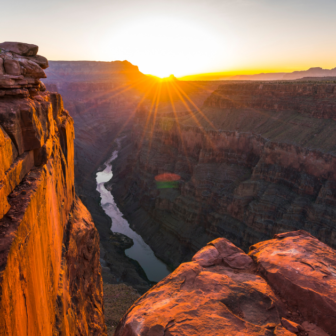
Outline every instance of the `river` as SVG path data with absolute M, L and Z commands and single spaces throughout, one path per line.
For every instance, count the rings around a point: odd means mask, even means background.
M 112 167 L 112 163 L 118 156 L 118 152 L 116 149 L 112 154 L 111 158 L 105 162 L 106 167 L 103 172 L 98 172 L 96 176 L 97 188 L 101 196 L 101 205 L 106 214 L 112 219 L 111 231 L 121 233 L 127 236 L 133 240 L 134 244 L 131 248 L 124 250 L 127 256 L 139 262 L 139 263 L 145 272 L 149 280 L 157 282 L 167 276 L 170 272 L 165 264 L 155 256 L 151 248 L 144 241 L 141 236 L 131 229 L 129 224 L 117 206 L 111 193 L 105 188 L 104 183 L 109 181 L 113 177 Z M 117 139 L 118 145 L 120 144 L 119 139 Z

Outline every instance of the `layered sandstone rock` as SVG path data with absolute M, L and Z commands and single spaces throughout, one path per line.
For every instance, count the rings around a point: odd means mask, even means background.
M 99 238 L 90 215 L 75 194 L 74 183 L 74 133 L 73 120 L 63 107 L 61 95 L 47 93 L 38 78 L 46 77 L 43 70 L 48 64 L 47 60 L 37 54 L 37 46 L 11 42 L 0 43 L 1 76 L 0 74 L 0 335 L 102 335 L 106 333 L 104 324 L 102 294 L 102 283 L 99 260 Z
M 194 256 L 192 262 L 185 263 L 145 294 L 130 308 L 117 327 L 116 336 L 139 336 L 222 335 L 287 335 L 335 335 L 336 313 L 335 281 L 336 252 L 303 230 L 277 235 L 271 240 L 252 246 L 248 255 L 224 238 L 219 238 L 211 242 Z
M 276 233 L 300 229 L 306 230 L 330 246 L 336 247 L 335 194 L 336 132 L 336 84 L 318 84 L 294 83 L 248 83 L 223 85 L 208 98 L 200 111 L 172 116 L 157 114 L 154 119 L 146 109 L 139 109 L 133 128 L 132 136 L 114 164 L 113 191 L 116 200 L 136 231 L 140 233 L 160 258 L 176 267 L 182 262 L 190 260 L 193 254 L 209 241 L 218 237 L 224 236 L 246 251 L 249 246 L 259 241 L 269 239 Z M 155 176 L 165 173 L 173 173 L 181 176 L 178 188 L 160 189 L 155 182 Z

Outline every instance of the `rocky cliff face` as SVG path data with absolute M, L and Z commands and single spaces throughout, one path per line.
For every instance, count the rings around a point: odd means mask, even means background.
M 130 308 L 117 327 L 115 336 L 149 335 L 153 336 L 208 335 L 273 335 L 282 336 L 299 335 L 320 336 L 335 335 L 336 313 L 335 275 L 336 269 L 336 252 L 303 230 L 275 235 L 274 239 L 252 245 L 248 255 L 224 238 L 218 238 L 196 253 L 191 262 L 185 263 L 144 295 Z
M 61 93 L 64 100 L 64 105 L 74 120 L 74 125 L 76 133 L 75 146 L 75 178 L 76 192 L 91 214 L 100 235 L 100 245 L 102 265 L 102 274 L 105 283 L 115 284 L 121 282 L 131 285 L 142 294 L 151 287 L 145 274 L 139 265 L 125 256 L 124 250 L 129 247 L 129 243 L 125 244 L 124 236 L 114 234 L 111 230 L 111 220 L 105 213 L 100 204 L 100 195 L 96 189 L 96 174 L 98 169 L 102 167 L 103 163 L 111 157 L 113 151 L 116 147 L 114 140 L 124 135 L 125 131 L 129 131 L 131 125 L 130 120 L 140 100 L 140 93 L 133 88 L 134 83 L 144 76 L 140 73 L 136 67 L 127 62 L 52 62 L 47 72 L 49 77 L 45 82 L 49 90 Z M 128 68 L 130 76 L 124 74 Z
M 44 57 L 37 55 L 38 46 L 19 43 L 5 42 L 0 45 L 0 298 L 0 335 L 106 335 L 103 315 L 102 282 L 99 260 L 99 237 L 89 213 L 75 194 L 74 181 L 74 131 L 73 120 L 63 106 L 60 94 L 45 92 L 45 86 L 38 80 L 45 77 L 44 69 L 48 66 L 48 62 Z
M 278 83 L 238 83 L 223 85 L 207 99 L 201 111 L 173 116 L 157 116 L 146 123 L 148 111 L 139 109 L 132 133 L 132 139 L 115 165 L 113 192 L 120 207 L 130 221 L 133 228 L 141 234 L 159 257 L 174 266 L 191 259 L 192 255 L 209 241 L 224 236 L 245 250 L 256 242 L 269 239 L 275 234 L 291 230 L 304 229 L 332 247 L 336 247 L 335 196 L 335 143 L 336 84 Z M 179 188 L 160 189 L 155 182 L 155 176 L 166 172 L 180 175 Z

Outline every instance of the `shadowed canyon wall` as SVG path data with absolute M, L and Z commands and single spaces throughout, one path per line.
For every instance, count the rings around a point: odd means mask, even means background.
M 99 260 L 99 236 L 89 213 L 75 193 L 74 180 L 74 129 L 73 120 L 63 106 L 62 98 L 58 93 L 48 93 L 40 79 L 46 77 L 44 70 L 48 67 L 48 62 L 44 57 L 37 55 L 38 46 L 19 43 L 4 42 L 0 44 L 0 335 L 106 335 L 106 328 L 104 324 L 101 270 Z
M 47 70 L 48 78 L 43 80 L 49 90 L 56 91 L 62 94 L 65 106 L 73 118 L 76 132 L 75 147 L 75 176 L 76 192 L 90 212 L 100 234 L 104 283 L 114 283 L 123 282 L 134 287 L 141 293 L 149 289 L 150 285 L 139 265 L 125 256 L 124 249 L 129 247 L 122 235 L 114 234 L 111 230 L 111 220 L 104 212 L 100 205 L 100 196 L 96 188 L 96 172 L 112 154 L 113 150 L 117 148 L 114 140 L 125 137 L 123 141 L 127 141 L 127 135 L 131 133 L 135 113 L 140 103 L 151 104 L 160 89 L 159 110 L 170 115 L 174 113 L 170 103 L 170 99 L 165 85 L 153 78 L 145 76 L 134 66 L 127 62 L 70 62 L 52 62 Z M 192 108 L 201 107 L 205 100 L 214 89 L 218 87 L 218 83 L 212 82 L 179 82 L 175 80 L 183 91 L 170 90 L 175 102 L 175 110 L 186 113 L 187 108 L 180 98 L 186 91 L 195 104 Z
M 140 266 L 134 261 L 125 256 L 124 250 L 130 247 L 130 242 L 120 234 L 114 234 L 111 230 L 111 220 L 105 213 L 100 204 L 100 195 L 96 188 L 96 174 L 106 160 L 110 158 L 116 146 L 115 140 L 129 130 L 131 124 L 130 120 L 140 100 L 140 93 L 134 89 L 134 85 L 146 77 L 134 66 L 127 62 L 70 62 L 52 62 L 46 72 L 48 76 L 44 81 L 48 89 L 62 94 L 65 106 L 74 120 L 74 125 L 76 133 L 75 146 L 75 177 L 76 193 L 90 212 L 100 235 L 100 244 L 103 280 L 107 283 L 114 284 L 122 282 L 133 286 L 142 294 L 150 288 L 150 283 Z
M 224 236 L 245 250 L 257 242 L 271 238 L 276 233 L 300 229 L 306 230 L 330 246 L 336 247 L 335 197 L 336 175 L 335 177 L 336 84 L 315 84 L 291 82 L 275 83 L 260 82 L 256 83 L 230 83 L 220 86 L 205 102 L 202 110 L 194 113 L 149 117 L 148 108 L 139 108 L 132 134 L 114 166 L 113 187 L 112 191 L 119 206 L 129 220 L 132 226 L 146 241 L 160 258 L 175 267 L 184 261 L 190 260 L 193 254 L 213 239 Z M 155 176 L 167 172 L 181 176 L 178 188 L 162 189 L 156 187 Z

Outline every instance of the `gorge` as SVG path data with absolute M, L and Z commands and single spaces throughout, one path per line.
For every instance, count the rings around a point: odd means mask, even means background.
M 129 62 L 49 62 L 38 54 L 38 46 L 21 43 L 4 42 L 0 47 L 0 335 L 108 335 L 105 323 L 110 317 L 103 314 L 121 305 L 121 296 L 132 288 L 132 300 L 143 294 L 125 313 L 117 327 L 108 329 L 109 335 L 124 336 L 236 335 L 319 336 L 335 335 L 336 313 L 336 232 L 335 214 L 336 85 L 335 81 L 225 82 L 182 82 L 173 77 L 163 80 L 147 77 Z M 103 283 L 117 288 L 108 301 L 103 302 Z
M 125 250 L 126 255 L 130 258 L 138 262 L 145 272 L 149 280 L 155 282 L 159 282 L 170 272 L 163 262 L 156 258 L 153 252 L 147 244 L 143 241 L 142 237 L 135 232 L 129 227 L 129 223 L 123 217 L 123 215 L 118 208 L 110 191 L 105 188 L 104 184 L 112 179 L 112 166 L 113 162 L 118 156 L 118 151 L 115 150 L 111 158 L 105 162 L 106 168 L 101 172 L 97 172 L 97 190 L 99 191 L 101 198 L 101 205 L 107 215 L 111 218 L 112 222 L 111 230 L 115 233 L 121 233 L 133 240 L 133 244 L 129 249 Z M 117 139 L 118 146 L 123 139 Z
M 113 179 L 113 192 L 118 205 L 135 230 L 140 233 L 158 256 L 172 267 L 176 267 L 182 262 L 191 260 L 192 255 L 210 241 L 219 237 L 225 237 L 247 252 L 250 245 L 272 238 L 276 233 L 301 229 L 308 231 L 331 247 L 335 247 L 335 189 L 335 141 L 336 83 L 261 82 L 253 83 L 229 83 L 222 85 L 207 98 L 202 109 L 195 112 L 157 115 L 154 127 L 146 127 L 149 108 L 143 107 L 138 110 L 128 144 L 120 153 L 120 159 L 116 163 Z M 158 190 L 155 184 L 155 176 L 167 172 L 181 176 L 179 188 Z
M 268 335 L 292 335 L 291 331 L 303 335 L 322 335 L 333 334 L 330 328 L 317 319 L 302 312 L 304 304 L 311 308 L 310 302 L 300 303 L 300 297 L 278 287 L 277 280 L 269 278 L 247 259 L 249 267 L 230 263 L 226 257 L 220 261 L 212 261 L 206 252 L 200 273 L 192 256 L 217 237 L 224 237 L 245 251 L 260 241 L 269 241 L 270 255 L 278 249 L 274 235 L 281 237 L 281 232 L 305 229 L 333 248 L 335 240 L 333 176 L 335 97 L 335 83 L 326 81 L 269 82 L 181 83 L 173 78 L 173 83 L 163 82 L 161 88 L 162 97 L 156 106 L 154 93 L 141 100 L 144 92 L 135 88 L 121 94 L 134 105 L 122 114 L 111 108 L 101 113 L 100 104 L 106 104 L 106 99 L 90 105 L 91 114 L 83 112 L 77 128 L 85 127 L 87 139 L 78 140 L 77 164 L 82 176 L 96 170 L 117 148 L 114 140 L 119 136 L 124 137 L 113 165 L 113 177 L 104 187 L 114 195 L 114 200 L 133 230 L 140 234 L 156 255 L 175 271 L 147 293 L 131 308 L 119 325 L 115 335 L 164 335 L 197 334 L 197 330 L 214 335 L 220 331 L 215 328 L 210 331 L 207 319 L 207 299 L 214 296 L 241 319 L 237 325 L 232 319 L 226 322 L 227 332 L 235 334 L 242 330 Z M 235 283 L 249 279 L 255 288 L 269 284 L 266 294 L 254 294 L 250 297 L 240 290 L 231 292 L 229 299 L 222 298 L 219 292 L 211 292 L 220 274 L 225 274 Z M 190 305 L 193 297 L 204 297 L 198 309 L 188 317 L 195 325 L 190 329 L 183 329 L 183 322 L 176 324 L 172 320 L 183 320 L 188 314 L 188 308 L 179 308 L 173 300 L 170 307 L 168 303 L 173 293 L 177 293 L 177 301 Z M 333 271 L 333 249 L 314 244 L 316 251 L 324 251 L 322 259 L 311 261 L 308 251 L 303 251 L 299 259 L 315 268 L 323 262 Z M 266 304 L 270 300 L 275 302 L 276 311 L 260 323 L 247 315 L 249 310 L 267 316 L 263 308 L 250 306 L 261 295 Z M 179 175 L 178 187 L 159 189 L 154 178 L 165 173 Z M 110 136 L 104 143 L 111 146 L 106 156 L 93 144 L 99 130 L 100 141 L 103 131 Z M 194 272 L 206 275 L 204 285 L 192 285 Z M 81 183 L 78 188 L 84 201 L 92 193 L 85 190 L 90 182 Z M 239 313 L 230 302 L 240 295 L 244 296 Z M 290 259 L 284 267 L 290 269 L 290 277 L 295 276 L 295 261 Z M 293 236 L 304 245 L 307 234 L 303 231 Z M 124 277 L 121 281 L 140 289 L 131 277 Z M 70 105 L 79 100 L 77 95 L 67 92 Z M 244 252 L 221 244 L 227 249 L 243 257 Z M 300 266 L 300 273 L 304 279 L 310 273 Z M 180 282 L 186 282 L 186 292 L 179 290 Z M 147 321 L 145 317 L 148 310 L 153 318 Z M 229 272 L 241 274 L 240 281 Z M 314 284 L 320 276 L 311 274 Z M 172 103 L 168 92 L 175 92 Z M 113 260 L 109 259 L 110 268 L 113 274 Z M 76 121 L 78 110 L 72 112 Z M 224 313 L 212 307 L 220 316 Z M 178 265 L 192 260 L 192 264 Z M 205 317 L 197 325 L 200 315 Z M 235 260 L 230 251 L 229 260 Z M 254 325 L 250 330 L 246 323 Z M 302 294 L 304 299 L 311 294 Z M 159 309 L 163 303 L 164 311 Z

